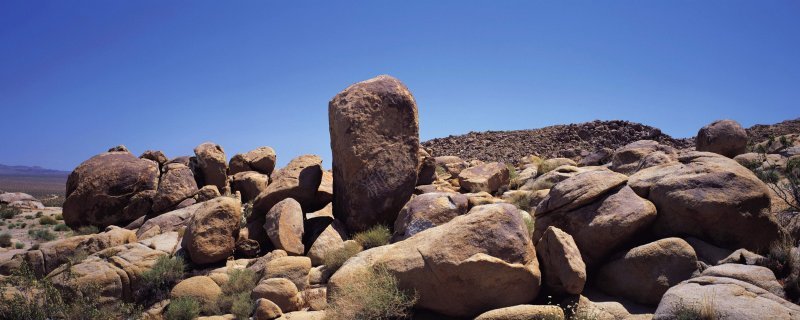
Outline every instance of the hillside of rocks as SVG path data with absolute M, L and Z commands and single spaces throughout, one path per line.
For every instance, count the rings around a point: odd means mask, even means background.
M 494 149 L 484 158 L 482 146 L 495 137 L 511 138 L 525 133 L 472 134 L 457 138 L 461 147 L 477 153 L 459 153 L 451 139 L 420 144 L 418 107 L 411 91 L 398 78 L 380 76 L 348 86 L 328 102 L 332 171 L 324 170 L 320 156 L 302 154 L 278 169 L 276 152 L 267 145 L 229 158 L 222 146 L 209 141 L 173 159 L 154 149 L 135 156 L 121 144 L 84 161 L 68 176 L 62 221 L 72 230 L 95 230 L 39 244 L 0 261 L 0 319 L 662 319 L 800 319 L 800 225 L 797 190 L 800 173 L 800 132 L 788 133 L 751 144 L 752 135 L 733 120 L 718 120 L 699 129 L 695 141 L 671 139 L 652 128 L 619 120 L 539 129 L 540 140 L 527 140 L 538 152 Z M 3 208 L 42 205 L 16 194 Z

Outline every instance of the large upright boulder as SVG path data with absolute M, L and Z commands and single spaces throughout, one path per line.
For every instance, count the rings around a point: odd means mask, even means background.
M 284 250 L 293 255 L 303 255 L 305 247 L 302 240 L 304 229 L 303 221 L 304 219 L 301 205 L 292 198 L 288 198 L 281 201 L 271 208 L 265 218 L 264 228 L 268 236 L 275 248 Z
M 93 157 L 79 165 L 68 177 L 66 189 L 66 200 L 63 206 L 63 214 L 66 224 L 75 229 L 81 226 L 90 225 L 105 227 L 109 225 L 123 225 L 139 217 L 149 213 L 152 199 L 159 182 L 159 166 L 155 161 L 140 159 L 128 152 L 106 152 Z
M 695 140 L 696 144 L 696 151 L 702 151 L 713 152 L 731 158 L 746 152 L 748 138 L 747 133 L 743 127 L 737 122 L 733 120 L 718 120 L 701 128 L 698 132 L 697 136 Z
M 419 139 L 419 128 L 416 102 L 411 93 L 402 82 L 392 77 L 383 75 L 350 86 L 335 96 L 329 103 L 329 121 L 333 159 L 334 215 L 345 223 L 350 232 L 363 231 L 376 224 L 391 225 L 397 217 L 399 211 L 413 193 L 417 178 Z
M 227 189 L 227 170 L 228 168 L 226 156 L 222 147 L 212 142 L 207 142 L 199 145 L 194 149 L 198 165 L 203 177 L 204 185 L 215 185 L 220 192 L 222 192 Z
M 516 207 L 509 204 L 494 204 L 475 207 L 465 215 L 459 216 L 445 224 L 425 230 L 405 240 L 390 245 L 378 247 L 362 252 L 347 261 L 329 280 L 328 295 L 335 294 L 345 283 L 359 280 L 361 273 L 373 266 L 381 266 L 395 276 L 401 289 L 414 289 L 418 297 L 416 308 L 427 309 L 446 316 L 463 317 L 472 317 L 489 310 L 531 302 L 535 299 L 539 291 L 541 279 L 536 253 L 523 218 Z
M 579 250 L 573 239 L 570 235 L 553 226 L 547 228 L 542 237 L 537 244 L 536 248 L 541 264 L 545 285 L 555 293 L 560 294 L 580 294 L 583 290 L 587 279 L 585 262 L 584 264 Z
M 770 207 L 770 192 L 767 186 L 750 171 L 733 160 L 714 153 L 702 152 L 688 152 L 678 158 L 678 162 L 645 169 L 631 176 L 628 184 L 637 194 L 652 201 L 658 209 L 658 216 L 654 226 L 655 233 L 663 236 L 682 235 L 690 235 L 730 249 L 745 248 L 754 250 L 766 248 L 781 235 L 775 218 L 765 211 Z
M 184 235 L 182 245 L 187 251 L 192 261 L 197 264 L 207 264 L 224 260 L 234 252 L 235 240 L 236 233 L 238 232 L 242 213 L 241 204 L 237 199 L 229 197 L 219 197 L 201 204 L 190 221 Z

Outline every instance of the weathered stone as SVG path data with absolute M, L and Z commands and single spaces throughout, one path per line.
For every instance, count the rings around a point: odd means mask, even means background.
M 563 310 L 557 306 L 547 305 L 516 305 L 518 306 L 507 307 L 488 311 L 479 315 L 475 320 L 527 320 L 536 319 L 559 320 L 566 319 Z
M 138 158 L 127 152 L 108 152 L 93 157 L 79 165 L 70 175 L 67 181 L 66 198 L 63 207 L 63 214 L 66 224 L 75 229 L 87 225 L 94 225 L 100 227 L 105 227 L 113 224 L 124 225 L 149 212 L 150 206 L 140 206 L 140 201 L 131 201 L 135 196 L 148 190 L 154 194 L 159 181 L 159 171 L 158 166 L 155 162 Z
M 291 280 L 294 283 L 298 290 L 303 290 L 307 287 L 309 282 L 308 277 L 311 267 L 311 260 L 307 257 L 302 257 L 289 256 L 285 257 L 276 258 L 267 263 L 264 274 L 264 279 L 277 278 L 283 278 Z
M 679 157 L 676 163 L 644 169 L 629 178 L 629 185 L 639 195 L 653 202 L 658 210 L 658 216 L 654 225 L 655 232 L 661 236 L 682 235 L 691 235 L 711 242 L 716 245 L 729 248 L 747 248 L 753 250 L 767 247 L 780 236 L 779 228 L 774 217 L 765 212 L 770 206 L 770 197 L 768 187 L 749 170 L 730 159 L 713 153 L 701 152 L 689 152 Z
M 195 276 L 183 280 L 173 287 L 170 293 L 170 298 L 175 299 L 185 297 L 192 297 L 202 305 L 200 306 L 215 305 L 222 292 L 221 288 L 210 278 L 206 276 Z
M 536 249 L 540 262 L 545 285 L 557 294 L 580 294 L 583 290 L 586 280 L 586 267 L 583 261 L 579 250 L 572 237 L 568 234 L 557 228 L 551 226 L 547 228 L 542 237 L 536 245 Z
M 575 209 L 585 205 L 593 201 L 612 190 L 627 182 L 627 177 L 622 174 L 604 170 L 602 171 L 588 171 L 576 174 L 576 175 L 556 184 L 538 206 L 536 212 L 540 214 L 544 214 L 555 211 L 567 211 Z
M 611 295 L 623 297 L 642 304 L 655 305 L 659 303 L 663 294 L 671 287 L 691 277 L 697 268 L 697 257 L 691 246 L 680 238 L 667 238 L 637 247 L 622 253 L 623 256 L 611 261 L 602 267 L 596 274 L 596 286 L 601 290 Z
M 168 159 L 164 154 L 162 151 L 156 150 L 146 150 L 141 154 L 139 158 L 151 160 L 159 164 L 160 168 L 166 165 L 168 161 Z
M 256 301 L 253 316 L 253 320 L 272 320 L 277 319 L 281 317 L 283 313 L 279 306 L 267 299 L 261 298 Z
M 713 152 L 731 158 L 746 152 L 748 138 L 747 133 L 738 122 L 731 120 L 718 120 L 700 129 L 695 140 L 697 151 L 702 151 Z
M 403 240 L 413 235 L 429 228 L 443 224 L 458 216 L 466 213 L 469 205 L 468 197 L 460 194 L 448 193 L 427 193 L 413 198 L 404 206 L 394 224 L 394 233 L 391 240 L 395 242 Z
M 462 170 L 458 176 L 460 187 L 468 192 L 486 192 L 493 193 L 497 192 L 500 188 L 509 184 L 509 169 L 504 163 L 492 162 Z
M 406 87 L 398 79 L 383 75 L 350 86 L 335 96 L 329 103 L 329 116 L 334 183 L 334 215 L 345 224 L 349 232 L 363 231 L 377 224 L 392 225 L 400 210 L 412 195 L 417 178 L 419 140 L 417 107 L 413 97 Z
M 573 167 L 577 166 L 577 163 L 571 159 L 565 158 L 553 158 L 551 159 L 547 159 L 542 162 L 539 166 L 539 173 L 544 174 L 549 172 L 559 167 L 564 166 L 573 166 Z
M 269 279 L 261 280 L 251 293 L 251 299 L 266 299 L 271 301 L 277 305 L 283 312 L 288 312 L 300 310 L 302 303 L 302 299 L 297 288 L 293 282 L 284 278 L 271 278 Z
M 172 163 L 165 166 L 156 194 L 153 199 L 152 212 L 161 213 L 173 208 L 186 199 L 193 196 L 197 193 L 198 189 L 194 176 L 190 168 L 182 164 Z
M 419 162 L 417 172 L 418 170 L 417 185 L 427 185 L 433 183 L 436 179 L 437 176 L 436 171 L 436 161 L 427 151 L 420 147 L 418 153 Z
M 547 189 L 551 189 L 554 185 L 579 173 L 587 171 L 586 169 L 573 166 L 566 165 L 554 169 L 546 173 L 539 176 L 535 179 L 529 179 L 519 190 L 528 190 L 533 191 Z
M 574 239 L 582 255 L 584 262 L 590 266 L 604 258 L 618 248 L 649 228 L 656 219 L 656 209 L 653 204 L 637 195 L 627 186 L 610 191 L 596 200 L 577 209 L 565 211 L 559 210 L 547 212 L 542 210 L 544 202 L 536 209 L 535 220 L 535 230 L 533 239 L 537 241 L 549 226 L 554 226 L 570 234 Z
M 290 161 L 287 166 L 273 173 L 271 178 L 271 182 L 267 187 L 254 201 L 253 214 L 250 219 L 262 219 L 273 206 L 284 199 L 291 198 L 299 202 L 305 211 L 313 211 L 320 208 L 312 208 L 316 203 L 316 195 L 321 182 L 322 176 L 321 158 L 315 155 L 302 155 Z
M 303 255 L 305 248 L 302 240 L 304 229 L 303 220 L 304 218 L 301 206 L 298 202 L 291 198 L 286 198 L 275 205 L 271 208 L 265 217 L 264 229 L 275 248 L 285 250 L 287 253 L 295 255 Z
M 437 166 L 443 168 L 444 170 L 449 176 L 439 176 L 439 178 L 444 179 L 448 179 L 452 177 L 458 177 L 461 171 L 467 168 L 467 163 L 459 157 L 455 156 L 439 156 L 434 158 Z
M 254 199 L 265 190 L 266 190 L 269 184 L 269 176 L 255 171 L 243 171 L 245 172 L 240 172 L 233 175 L 231 181 L 231 188 L 235 193 L 236 191 L 240 192 L 243 202 L 248 202 Z
M 747 265 L 742 264 L 728 263 L 710 267 L 702 272 L 700 276 L 721 277 L 730 278 L 743 281 L 759 287 L 775 295 L 785 299 L 786 295 L 784 291 L 783 286 L 779 283 L 774 274 L 770 269 L 761 266 Z
M 643 159 L 653 152 L 661 151 L 666 157 L 676 158 L 677 154 L 674 148 L 664 145 L 652 140 L 639 140 L 624 146 L 616 150 L 613 155 L 611 169 L 614 171 L 629 175 L 633 174 L 638 170 Z
M 684 240 L 691 245 L 697 254 L 698 260 L 711 266 L 716 265 L 722 260 L 731 255 L 733 251 L 726 249 L 718 247 L 696 238 L 692 237 L 688 237 L 684 239 Z
M 448 316 L 472 316 L 493 309 L 515 305 L 531 301 L 537 296 L 541 280 L 536 254 L 523 219 L 514 206 L 507 204 L 477 206 L 465 215 L 459 216 L 445 224 L 425 230 L 403 241 L 365 251 L 348 260 L 330 279 L 328 289 L 331 296 L 345 283 L 358 280 L 362 273 L 373 265 L 380 265 L 397 277 L 400 288 L 415 290 L 418 295 L 417 308 L 427 309 Z
M 204 185 L 215 185 L 219 191 L 223 192 L 228 189 L 227 176 L 227 159 L 221 146 L 211 142 L 207 142 L 201 144 L 194 149 L 198 165 L 202 173 Z
M 251 171 L 255 171 L 268 176 L 272 173 L 275 167 L 276 159 L 276 152 L 270 147 L 260 147 L 243 154 L 237 154 L 232 157 L 229 166 L 230 175 L 234 175 L 241 172 Z
M 238 231 L 241 218 L 241 203 L 234 198 L 226 197 L 217 197 L 219 198 L 202 203 L 189 223 L 184 236 L 182 245 L 187 251 L 192 261 L 198 264 L 207 264 L 224 260 L 233 254 L 235 247 L 235 235 Z

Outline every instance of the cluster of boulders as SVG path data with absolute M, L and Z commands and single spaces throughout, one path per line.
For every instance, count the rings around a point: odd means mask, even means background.
M 171 298 L 190 296 L 210 304 L 216 301 L 232 270 L 249 268 L 259 276 L 253 292 L 253 319 L 324 319 L 328 301 L 350 283 L 362 281 L 364 272 L 379 267 L 396 277 L 397 289 L 415 293 L 414 308 L 443 317 L 490 319 L 561 319 L 589 313 L 595 319 L 676 319 L 689 308 L 713 310 L 720 318 L 751 319 L 767 314 L 780 319 L 800 319 L 800 307 L 788 301 L 788 296 L 770 269 L 758 266 L 763 251 L 787 233 L 770 210 L 773 198 L 770 188 L 740 162 L 747 147 L 747 133 L 734 121 L 718 121 L 700 130 L 694 148 L 682 145 L 647 127 L 635 129 L 656 140 L 637 140 L 620 146 L 547 159 L 532 154 L 506 163 L 463 158 L 419 145 L 417 104 L 408 89 L 396 78 L 382 76 L 352 85 L 338 94 L 328 103 L 333 167 L 326 171 L 319 156 L 304 155 L 275 170 L 276 152 L 267 146 L 227 159 L 222 147 L 211 142 L 199 145 L 191 156 L 168 159 L 162 152 L 148 151 L 137 158 L 121 145 L 83 162 L 69 177 L 63 218 L 73 228 L 90 225 L 105 229 L 101 233 L 57 240 L 20 254 L 0 266 L 0 273 L 9 274 L 25 262 L 60 287 L 77 288 L 90 283 L 106 301 L 138 301 L 142 274 L 153 267 L 160 256 L 184 255 L 190 262 L 191 276 L 172 287 Z M 391 227 L 391 242 L 364 251 L 352 235 L 382 225 Z M 629 126 L 596 122 L 592 129 L 573 128 L 582 139 L 590 142 L 596 129 L 616 132 L 622 142 Z M 358 253 L 337 269 L 325 265 L 328 255 L 348 247 Z M 146 316 L 159 319 L 169 300 L 149 306 Z M 78 251 L 89 257 L 67 264 L 65 259 Z

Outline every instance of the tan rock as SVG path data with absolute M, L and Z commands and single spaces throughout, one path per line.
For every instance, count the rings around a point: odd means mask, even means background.
M 563 310 L 557 306 L 547 305 L 518 305 L 516 306 L 508 307 L 492 310 L 481 314 L 474 320 L 529 320 L 534 319 L 563 320 L 565 317 Z
M 556 184 L 538 206 L 536 212 L 542 214 L 555 211 L 567 211 L 575 209 L 587 204 L 595 200 L 599 197 L 627 182 L 627 176 L 610 171 L 588 171 L 579 173 L 574 176 Z
M 282 312 L 280 308 L 274 303 L 267 299 L 261 298 L 256 301 L 255 306 L 255 310 L 253 316 L 253 320 L 272 320 L 277 319 L 282 316 Z
M 302 306 L 302 299 L 295 284 L 290 280 L 283 278 L 271 278 L 269 279 L 261 280 L 251 293 L 251 299 L 266 299 L 271 301 L 280 308 L 281 312 L 288 312 L 300 310 Z
M 298 202 L 291 198 L 287 198 L 274 205 L 265 216 L 264 229 L 275 248 L 285 250 L 288 254 L 299 255 L 304 255 L 304 246 L 302 239 L 304 230 L 302 206 Z
M 238 191 L 241 193 L 242 201 L 247 202 L 253 200 L 267 188 L 269 184 L 269 176 L 255 171 L 243 171 L 232 176 L 231 183 L 231 188 L 233 192 Z
M 419 139 L 419 128 L 416 102 L 406 86 L 393 77 L 383 75 L 350 86 L 335 96 L 329 103 L 329 117 L 334 183 L 334 215 L 345 224 L 349 232 L 363 231 L 377 224 L 392 225 L 400 210 L 413 193 L 417 178 Z
M 170 298 L 175 299 L 183 297 L 190 297 L 195 299 L 202 305 L 215 305 L 219 297 L 222 293 L 221 289 L 214 280 L 206 276 L 195 276 L 183 280 L 173 287 L 170 293 Z
M 223 191 L 228 189 L 227 176 L 227 159 L 222 147 L 212 142 L 206 142 L 197 146 L 194 150 L 199 168 L 202 173 L 202 177 L 205 182 L 205 185 L 212 185 L 216 186 L 218 190 Z
M 448 193 L 429 193 L 413 197 L 403 208 L 400 212 L 397 219 L 394 224 L 394 233 L 391 240 L 395 242 L 403 240 L 419 232 L 448 222 L 457 216 L 465 214 L 467 212 L 469 205 L 468 197 L 460 194 Z
M 164 167 L 164 172 L 161 176 L 161 180 L 158 186 L 157 192 L 153 200 L 152 211 L 159 213 L 165 212 L 176 206 L 182 201 L 195 195 L 198 191 L 198 187 L 191 169 L 183 164 L 177 163 L 170 163 Z
M 654 225 L 655 232 L 661 236 L 682 235 L 691 235 L 729 249 L 744 248 L 755 250 L 767 247 L 781 235 L 774 217 L 765 212 L 770 206 L 769 188 L 749 170 L 743 167 L 733 160 L 713 153 L 701 152 L 689 152 L 679 157 L 676 163 L 644 169 L 629 178 L 629 185 L 639 195 L 653 202 L 658 209 L 658 217 Z
M 348 260 L 331 278 L 328 285 L 329 295 L 334 294 L 345 282 L 358 280 L 362 272 L 374 265 L 382 266 L 397 277 L 400 288 L 414 289 L 419 297 L 416 307 L 451 316 L 471 316 L 491 309 L 511 306 L 532 301 L 538 293 L 541 280 L 534 248 L 522 217 L 514 206 L 507 204 L 477 206 L 468 213 L 457 217 L 445 224 L 425 230 L 403 241 L 365 251 Z
M 288 198 L 292 198 L 301 204 L 306 211 L 312 211 L 319 208 L 311 208 L 316 202 L 317 192 L 321 182 L 322 176 L 321 158 L 315 155 L 302 155 L 290 161 L 287 166 L 273 173 L 271 177 L 271 183 L 267 187 L 254 201 L 253 214 L 250 219 L 261 219 L 274 205 L 283 200 Z
M 243 154 L 237 154 L 232 157 L 230 161 L 230 174 L 234 175 L 241 172 L 251 171 L 255 171 L 269 176 L 274 169 L 276 161 L 276 152 L 270 147 L 260 147 Z
M 544 283 L 549 288 L 556 294 L 580 294 L 583 290 L 587 278 L 586 273 L 586 267 L 583 261 L 579 250 L 572 237 L 568 234 L 557 228 L 551 226 L 547 228 L 542 237 L 536 246 L 537 253 L 540 260 Z
M 217 197 L 219 198 L 202 203 L 189 223 L 183 239 L 182 245 L 187 251 L 192 261 L 198 264 L 207 264 L 224 260 L 233 254 L 235 246 L 235 233 L 238 232 L 241 218 L 241 203 L 234 198 L 226 197 Z
M 267 263 L 264 274 L 264 279 L 277 278 L 283 278 L 288 279 L 293 282 L 298 290 L 303 290 L 309 285 L 309 275 L 311 268 L 311 260 L 307 257 L 302 257 L 288 256 L 286 257 L 277 258 Z
M 702 151 L 713 152 L 731 158 L 746 152 L 748 138 L 747 133 L 738 122 L 731 120 L 718 120 L 700 129 L 695 140 L 697 151 Z
M 471 192 L 483 192 L 496 193 L 500 188 L 509 184 L 509 168 L 503 163 L 493 162 L 462 170 L 459 175 L 459 184 L 464 191 Z
M 677 158 L 677 154 L 674 148 L 664 145 L 652 140 L 639 140 L 617 149 L 612 156 L 612 161 L 611 170 L 628 175 L 634 174 L 639 169 L 642 159 L 654 152 L 660 151 L 669 157 L 673 158 Z
M 623 297 L 642 304 L 651 305 L 657 305 L 661 299 L 662 295 L 671 287 L 691 277 L 697 268 L 697 257 L 691 246 L 680 238 L 666 238 L 623 252 L 623 256 L 611 261 L 602 267 L 596 274 L 596 282 L 599 289 L 611 295 Z
M 539 174 L 544 174 L 549 172 L 559 167 L 564 166 L 570 166 L 577 167 L 577 163 L 574 160 L 566 158 L 554 158 L 550 159 L 543 160 L 538 168 Z

